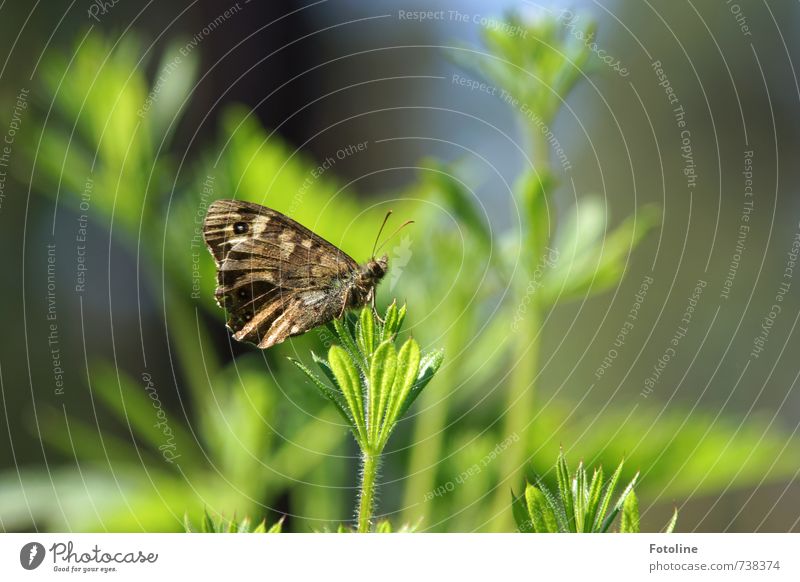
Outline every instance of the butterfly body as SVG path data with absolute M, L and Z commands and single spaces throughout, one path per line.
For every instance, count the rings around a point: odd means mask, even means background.
M 388 258 L 384 256 L 361 265 L 334 245 L 280 212 L 257 204 L 233 200 L 218 200 L 210 205 L 204 223 L 205 241 L 216 262 L 217 276 L 216 300 L 228 313 L 228 327 L 233 331 L 235 340 L 253 343 L 264 349 L 342 316 L 347 309 L 361 308 L 374 300 L 375 288 L 388 270 Z

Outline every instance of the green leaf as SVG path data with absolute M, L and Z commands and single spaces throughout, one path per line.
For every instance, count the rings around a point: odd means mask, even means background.
M 426 354 L 421 360 L 419 366 L 419 372 L 416 380 L 410 392 L 401 406 L 399 411 L 395 417 L 399 420 L 404 415 L 423 390 L 432 379 L 442 364 L 444 357 L 444 349 Z
M 620 533 L 639 533 L 640 531 L 638 500 L 635 493 L 632 489 L 626 497 L 622 509 L 622 513 L 620 529 Z
M 669 522 L 664 531 L 664 533 L 673 533 L 676 525 L 678 516 L 678 511 L 675 507 L 672 517 Z
M 534 530 L 538 533 L 558 533 L 559 529 L 553 508 L 549 504 L 547 499 L 537 487 L 533 485 L 528 485 L 526 489 L 525 496 L 528 512 L 533 525 Z
M 213 516 L 205 508 L 199 531 L 201 533 L 280 533 L 282 526 L 283 518 L 268 529 L 266 527 L 266 520 L 262 519 L 256 527 L 252 527 L 252 520 L 247 516 L 238 521 L 235 515 L 231 520 L 227 520 L 223 515 Z M 185 532 L 190 533 L 197 532 L 186 513 L 183 523 Z
M 617 502 L 604 521 L 601 527 L 601 532 L 606 532 L 609 528 L 620 511 L 628 495 L 632 492 L 638 477 L 638 473 L 637 473 L 621 494 Z
M 237 522 L 235 514 L 228 524 L 228 533 L 248 533 L 250 530 L 250 517 L 245 516 L 241 521 Z
M 109 433 L 103 434 L 101 440 L 97 425 L 92 423 L 88 423 L 73 417 L 65 417 L 62 409 L 46 407 L 42 412 L 41 440 L 67 456 L 75 456 L 83 462 L 90 463 L 107 463 L 109 459 L 113 459 L 117 462 L 125 463 L 153 465 L 159 457 L 149 455 L 149 449 L 143 448 L 137 452 L 131 445 L 131 441 Z
M 157 98 L 153 100 L 149 110 L 142 115 L 148 123 L 151 133 L 155 136 L 160 136 L 162 131 L 170 131 L 164 138 L 167 143 L 177 126 L 186 103 L 190 97 L 199 66 L 199 59 L 196 52 L 178 56 L 180 48 L 185 45 L 186 39 L 180 39 L 166 47 L 158 68 L 158 84 Z M 180 58 L 180 62 L 176 64 L 176 58 Z
M 546 274 L 543 291 L 547 294 L 547 299 L 552 302 L 556 297 L 562 299 L 577 296 L 592 279 L 595 271 L 600 241 L 606 227 L 606 207 L 598 196 L 585 196 L 576 202 L 567 213 L 566 218 L 559 224 L 554 246 L 559 251 L 559 259 L 556 265 Z
M 585 532 L 584 525 L 587 493 L 586 486 L 586 471 L 582 460 L 580 461 L 578 467 L 575 478 L 572 481 L 572 487 L 574 503 L 575 523 L 576 530 L 579 534 Z
M 368 398 L 369 414 L 367 420 L 370 440 L 372 444 L 377 444 L 385 422 L 384 417 L 388 402 L 395 383 L 395 377 L 398 370 L 398 357 L 396 349 L 392 340 L 385 340 L 376 349 L 371 362 L 368 390 Z M 405 372 L 400 366 L 400 374 Z M 392 421 L 388 417 L 385 421 Z
M 594 531 L 595 519 L 600 502 L 600 497 L 602 492 L 603 480 L 603 472 L 602 467 L 595 469 L 589 489 L 586 513 L 585 523 L 588 527 L 588 531 Z
M 534 533 L 533 522 L 531 518 L 523 495 L 516 497 L 512 489 L 511 493 L 512 501 L 511 505 L 512 509 L 512 513 L 518 529 L 519 533 Z
M 375 533 L 392 533 L 392 528 L 391 524 L 389 520 L 383 520 L 378 522 L 375 529 Z
M 556 473 L 559 492 L 567 519 L 568 531 L 576 532 L 575 515 L 575 507 L 571 484 L 571 480 L 565 456 L 562 449 L 559 454 L 556 469 Z
M 397 371 L 388 404 L 386 415 L 381 432 L 380 442 L 385 443 L 394 426 L 399 419 L 403 410 L 407 409 L 405 405 L 411 391 L 417 381 L 421 358 L 419 345 L 413 338 L 409 338 L 400 349 L 397 359 Z
M 256 366 L 246 363 L 255 359 L 249 359 L 237 366 L 226 368 L 212 380 L 213 397 L 204 402 L 203 414 L 200 426 L 204 438 L 206 450 L 219 473 L 225 476 L 226 481 L 242 488 L 252 487 L 254 476 L 259 470 L 254 464 L 254 460 L 261 458 L 272 450 L 271 442 L 276 432 L 264 419 L 272 414 L 276 406 L 277 393 L 269 376 Z
M 374 349 L 375 342 L 374 317 L 371 308 L 367 307 L 361 311 L 357 328 L 357 337 L 358 347 L 367 359 L 371 359 Z
M 216 524 L 210 514 L 209 514 L 207 509 L 204 509 L 204 514 L 201 527 L 201 531 L 204 533 L 216 533 L 217 529 Z
M 399 328 L 399 313 L 396 301 L 393 301 L 388 307 L 384 318 L 384 322 L 381 328 L 381 332 L 380 336 L 382 342 L 395 336 Z
M 344 396 L 343 393 L 327 385 L 300 361 L 290 357 L 289 360 L 296 366 L 310 379 L 312 384 L 322 396 L 332 402 L 337 410 L 351 428 L 356 432 L 358 430 L 354 420 L 349 411 L 349 405 Z M 326 367 L 323 369 L 330 370 L 325 361 Z
M 558 525 L 558 531 L 566 533 L 570 531 L 568 519 L 562 501 L 550 491 L 546 484 L 539 479 L 537 479 L 537 487 L 538 489 L 546 499 L 549 505 L 553 509 Z
M 341 344 L 341 347 L 346 351 L 350 358 L 359 368 L 362 374 L 366 375 L 368 372 L 368 364 L 363 354 L 358 348 L 357 342 L 353 336 L 349 326 L 346 321 L 346 317 L 333 320 L 332 325 L 335 332 Z
M 329 351 L 328 358 L 330 366 L 345 399 L 356 427 L 356 436 L 364 443 L 368 443 L 364 414 L 363 401 L 359 373 L 346 350 L 335 344 Z
M 621 475 L 624 463 L 623 459 L 619 464 L 605 488 L 605 492 L 597 514 L 593 531 L 598 531 L 602 528 L 601 524 L 604 522 L 606 514 L 610 505 L 613 494 Z
M 581 422 L 564 420 L 574 413 L 574 402 L 555 399 L 548 407 L 547 414 L 538 415 L 534 432 L 542 436 L 543 453 L 534 460 L 543 459 L 546 455 L 557 456 L 560 442 L 572 442 L 574 447 L 594 462 L 605 464 L 613 460 L 612 472 L 623 455 L 626 463 L 621 478 L 632 477 L 626 469 L 634 465 L 647 468 L 648 478 L 637 485 L 639 497 L 662 495 L 682 499 L 688 496 L 711 495 L 731 484 L 741 488 L 753 487 L 765 479 L 774 483 L 790 478 L 797 470 L 796 458 L 800 458 L 800 444 L 792 441 L 791 432 L 776 426 L 768 415 L 749 414 L 746 418 L 718 417 L 695 410 L 678 409 L 666 411 L 657 406 L 640 406 L 634 414 L 615 407 L 608 407 L 589 432 Z M 537 463 L 536 470 L 543 473 L 549 469 L 549 465 Z M 617 434 L 611 442 L 604 435 Z M 631 441 L 638 444 L 631 450 Z M 638 437 L 644 434 L 648 435 L 645 440 Z
M 338 382 L 330 367 L 329 362 L 312 351 L 312 359 L 322 371 L 331 383 L 332 388 L 337 391 L 341 393 L 341 388 L 339 387 Z
M 644 237 L 660 220 L 660 212 L 655 206 L 645 206 L 622 222 L 617 228 L 603 238 L 603 234 L 606 229 L 606 209 L 597 196 L 588 196 L 581 199 L 575 206 L 564 226 L 560 228 L 555 246 L 560 254 L 557 264 L 546 276 L 543 288 L 543 297 L 548 302 L 578 298 L 590 293 L 600 293 L 618 284 L 625 271 L 629 255 Z
M 484 250 L 491 246 L 491 234 L 486 220 L 478 211 L 476 207 L 477 196 L 450 170 L 443 165 L 433 160 L 427 160 L 422 163 L 430 170 L 424 175 L 426 180 L 441 197 L 449 210 L 454 214 L 458 224 L 464 227 L 470 237 L 475 239 Z
M 191 444 L 195 442 L 178 422 L 166 422 L 168 412 L 162 406 L 157 386 L 151 382 L 137 382 L 118 369 L 100 362 L 92 364 L 92 379 L 91 386 L 95 395 L 116 414 L 117 418 L 129 426 L 134 434 L 145 441 L 157 452 L 167 441 L 165 434 L 173 437 L 171 441 L 175 443 L 185 461 L 194 464 L 200 463 Z M 163 428 L 159 428 L 159 422 L 163 423 Z M 170 433 L 164 433 L 166 428 Z
M 595 268 L 590 281 L 583 283 L 586 289 L 590 284 L 592 293 L 599 293 L 615 286 L 621 279 L 626 269 L 629 256 L 648 232 L 654 228 L 660 221 L 660 212 L 655 206 L 646 206 L 639 209 L 636 214 L 625 219 L 611 234 L 607 236 L 601 248 L 597 249 L 597 258 L 592 260 Z
M 512 12 L 505 16 L 503 26 L 487 26 L 482 33 L 486 51 L 467 50 L 455 52 L 452 56 L 456 61 L 476 70 L 512 95 L 518 102 L 514 109 L 530 133 L 541 132 L 539 125 L 542 121 L 549 124 L 574 86 L 584 76 L 581 68 L 591 55 L 590 49 L 554 16 L 527 18 Z M 582 30 L 590 30 L 591 24 Z
M 398 308 L 397 313 L 397 321 L 392 335 L 396 335 L 402 327 L 407 313 L 407 306 L 405 303 L 400 307 Z

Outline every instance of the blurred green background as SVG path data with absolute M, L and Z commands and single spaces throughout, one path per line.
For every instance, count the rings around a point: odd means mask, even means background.
M 389 244 L 390 272 L 379 290 L 379 303 L 408 302 L 408 330 L 425 349 L 445 348 L 445 364 L 388 443 L 377 513 L 422 531 L 513 531 L 510 498 L 536 472 L 548 480 L 560 446 L 572 460 L 615 467 L 624 456 L 629 478 L 639 469 L 643 530 L 658 530 L 678 506 L 678 531 L 797 531 L 800 527 L 800 457 L 797 343 L 798 283 L 789 271 L 800 214 L 797 185 L 799 41 L 789 33 L 800 17 L 797 4 L 662 3 L 656 7 L 634 1 L 570 3 L 432 2 L 127 2 L 7 4 L 0 6 L 0 133 L 0 248 L 3 260 L 0 350 L 0 527 L 6 531 L 181 531 L 183 518 L 214 514 L 285 520 L 284 531 L 326 531 L 353 520 L 358 457 L 347 429 L 286 358 L 308 359 L 330 339 L 321 329 L 264 352 L 233 342 L 213 301 L 214 264 L 198 237 L 205 206 L 217 197 L 248 199 L 283 211 L 364 262 L 386 209 L 417 223 Z M 700 279 L 706 284 L 697 301 L 690 299 Z

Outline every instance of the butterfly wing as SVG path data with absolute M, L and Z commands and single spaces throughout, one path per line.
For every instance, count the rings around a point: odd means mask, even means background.
M 337 247 L 285 215 L 261 205 L 235 200 L 218 200 L 210 205 L 204 223 L 204 238 L 217 264 L 217 286 L 215 294 L 218 304 L 228 312 L 228 325 L 237 340 L 253 343 L 264 349 L 281 342 L 291 336 L 301 334 L 338 316 L 346 300 L 347 286 L 358 269 L 357 263 Z

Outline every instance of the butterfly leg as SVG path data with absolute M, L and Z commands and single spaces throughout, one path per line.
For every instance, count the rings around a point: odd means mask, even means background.
M 370 293 L 370 304 L 374 315 L 382 325 L 385 324 L 385 319 L 381 318 L 376 308 L 376 295 L 374 289 Z
M 337 319 L 339 319 L 343 317 L 347 308 L 347 306 L 349 298 L 349 290 L 346 290 L 343 302 L 342 307 L 338 316 Z

